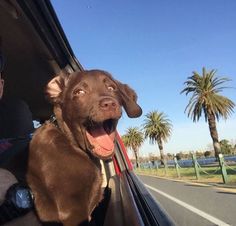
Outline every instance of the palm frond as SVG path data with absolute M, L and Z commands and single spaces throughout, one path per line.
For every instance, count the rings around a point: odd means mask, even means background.
M 223 86 L 225 83 L 231 81 L 228 77 L 216 77 L 216 70 L 212 70 L 207 72 L 204 66 L 202 70 L 202 75 L 200 75 L 194 71 L 192 76 L 188 77 L 184 88 L 180 93 L 184 93 L 187 95 L 191 93 L 192 95 L 185 109 L 185 113 L 187 112 L 188 117 L 191 117 L 194 122 L 199 120 L 201 116 L 202 112 L 204 112 L 205 120 L 207 120 L 209 111 L 219 120 L 220 116 L 226 119 L 233 113 L 234 106 L 235 108 L 235 103 L 226 97 L 218 94 L 225 89 L 231 87 Z
M 143 126 L 144 133 L 144 137 L 147 138 L 149 138 L 150 143 L 157 143 L 158 139 L 160 139 L 166 142 L 168 138 L 169 137 L 170 137 L 172 130 L 172 126 L 171 122 L 163 112 L 153 111 L 145 115 L 146 118 L 145 118 Z
M 121 137 L 125 146 L 128 148 L 132 149 L 133 151 L 137 151 L 141 146 L 144 141 L 144 137 L 142 131 L 137 127 L 129 127 L 124 135 Z

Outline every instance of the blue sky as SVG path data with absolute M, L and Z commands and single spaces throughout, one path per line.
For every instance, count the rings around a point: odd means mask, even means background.
M 203 65 L 208 69 L 217 69 L 218 76 L 226 76 L 232 79 L 228 85 L 236 88 L 236 0 L 230 0 L 180 0 L 176 1 L 170 0 L 78 0 L 53 0 L 52 2 L 67 37 L 76 56 L 85 69 L 92 69 L 96 68 L 108 71 L 117 79 L 130 85 L 137 92 L 139 104 L 143 109 L 143 116 L 137 119 L 129 119 L 124 113 L 118 127 L 119 134 L 124 134 L 127 128 L 131 126 L 142 126 L 145 115 L 150 111 L 157 110 L 165 113 L 172 122 L 173 126 L 172 136 L 164 146 L 166 152 L 175 153 L 181 151 L 192 151 L 208 149 L 211 142 L 208 126 L 203 119 L 194 124 L 184 111 L 189 99 L 184 94 L 180 95 L 180 91 L 184 88 L 183 84 L 187 77 L 192 75 L 192 71 L 201 72 Z M 234 113 L 228 121 L 221 120 L 218 124 L 219 139 L 236 140 L 236 114 Z M 148 141 L 141 147 L 141 154 L 146 156 L 148 152 L 158 153 L 157 145 L 149 145 Z M 222 93 L 228 97 L 236 103 L 236 89 L 229 89 Z

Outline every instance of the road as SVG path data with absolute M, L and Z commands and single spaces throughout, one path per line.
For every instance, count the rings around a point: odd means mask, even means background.
M 236 226 L 236 189 L 221 188 L 212 186 L 205 186 L 200 184 L 180 182 L 171 180 L 167 180 L 149 176 L 143 176 L 139 175 L 139 177 L 154 197 L 161 205 L 175 222 L 177 226 L 210 226 L 214 225 L 225 226 Z

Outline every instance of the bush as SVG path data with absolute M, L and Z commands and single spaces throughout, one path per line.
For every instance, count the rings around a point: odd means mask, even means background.
M 205 157 L 207 157 L 211 156 L 211 151 L 205 151 L 204 154 Z
M 181 160 L 181 154 L 179 153 L 176 154 L 176 159 L 179 160 Z

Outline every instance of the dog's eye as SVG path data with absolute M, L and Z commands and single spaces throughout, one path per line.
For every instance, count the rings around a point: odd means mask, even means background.
M 114 91 L 116 89 L 112 86 L 109 86 L 107 87 L 109 91 Z
M 75 96 L 81 96 L 85 94 L 85 91 L 80 89 L 79 90 L 75 90 L 74 93 Z

